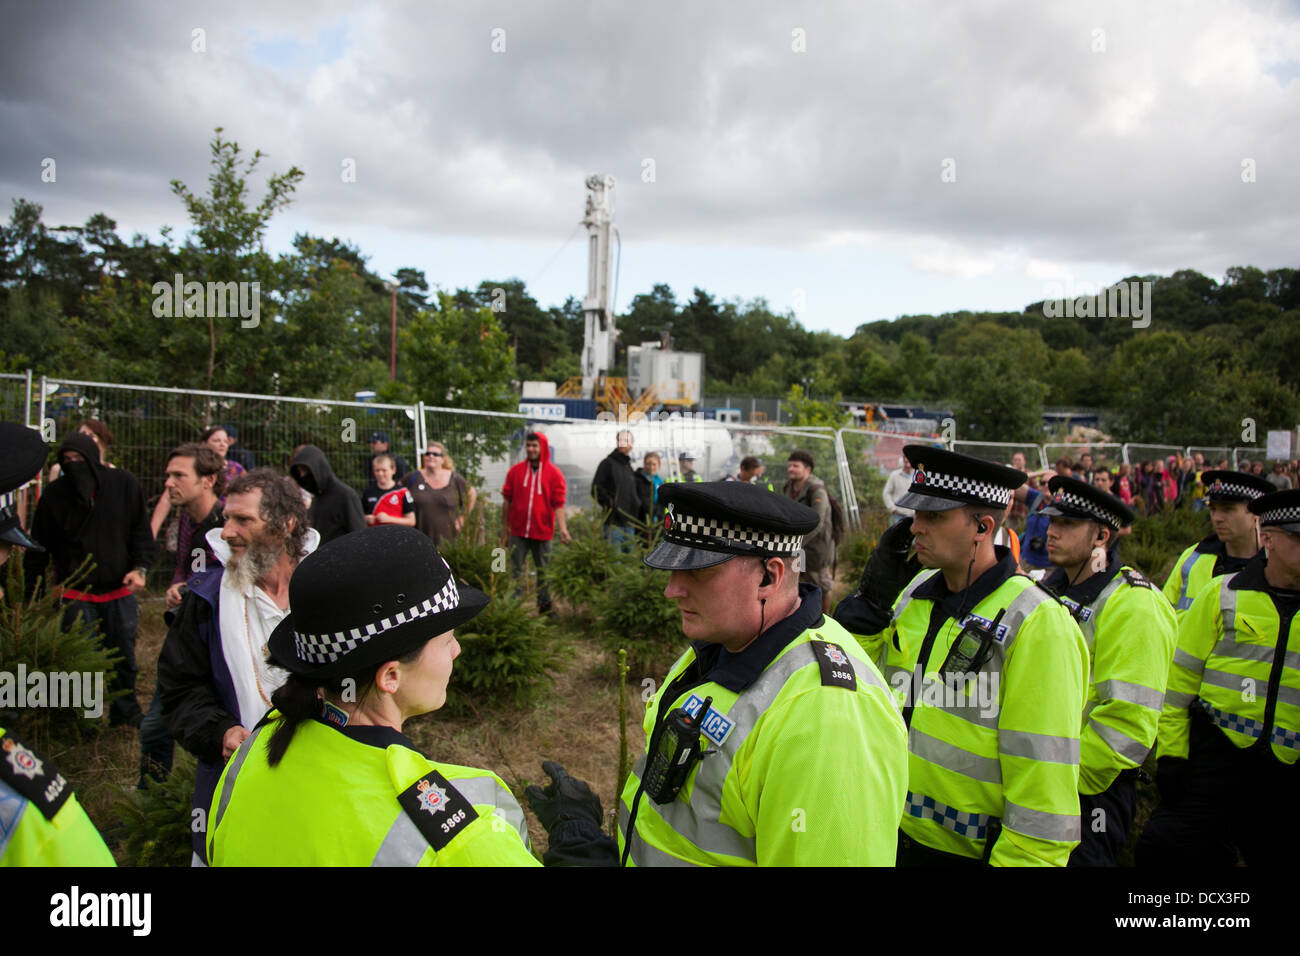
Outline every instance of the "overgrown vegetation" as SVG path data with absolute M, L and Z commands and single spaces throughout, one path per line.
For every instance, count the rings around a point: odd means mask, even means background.
M 525 707 L 534 701 L 551 683 L 549 671 L 560 659 L 551 628 L 545 619 L 531 615 L 527 607 L 504 588 L 499 588 L 487 607 L 456 633 L 462 652 L 456 661 L 447 699 L 449 713 L 463 714 L 483 705 Z
M 121 815 L 123 865 L 181 867 L 190 865 L 192 853 L 191 829 L 194 824 L 192 803 L 195 785 L 196 763 L 193 757 L 177 746 L 175 763 L 169 775 L 162 782 L 154 782 L 147 789 L 124 793 L 117 805 Z

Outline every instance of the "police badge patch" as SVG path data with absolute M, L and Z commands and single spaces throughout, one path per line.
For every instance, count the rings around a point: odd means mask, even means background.
M 856 674 L 851 660 L 839 645 L 814 639 L 809 642 L 820 669 L 822 686 L 837 686 L 856 691 Z
M 479 816 L 471 804 L 445 777 L 435 770 L 432 770 L 398 795 L 400 805 L 435 850 L 441 851 Z

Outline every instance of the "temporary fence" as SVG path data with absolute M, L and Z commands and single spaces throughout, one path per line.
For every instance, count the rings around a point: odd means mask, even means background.
M 33 424 L 32 385 L 31 371 L 23 373 L 0 373 L 0 421 L 19 422 L 29 426 Z
M 1197 454 L 1202 455 L 1206 468 L 1214 469 L 1218 462 L 1226 460 L 1231 463 L 1232 457 L 1232 448 L 1224 446 L 1188 446 L 1185 453 L 1189 458 Z
M 1238 469 L 1242 462 L 1268 462 L 1267 449 L 1262 447 L 1234 447 L 1231 453 L 1233 470 Z
M 843 428 L 836 432 L 840 447 L 848 490 L 843 499 L 850 527 L 856 529 L 861 527 L 861 512 L 864 507 L 883 507 L 883 501 L 877 500 L 875 494 L 885 475 L 899 466 L 904 446 L 910 444 L 924 444 L 947 448 L 943 440 L 882 430 L 858 428 Z
M 1049 467 L 1062 458 L 1067 458 L 1073 462 L 1079 460 L 1084 453 L 1092 455 L 1095 467 L 1103 467 L 1113 470 L 1121 463 L 1126 461 L 1124 454 L 1124 445 L 1120 443 L 1047 443 L 1042 446 L 1044 467 Z
M 1186 446 L 1178 446 L 1158 444 L 1132 443 L 1125 443 L 1122 447 L 1123 461 L 1131 466 L 1141 462 L 1157 460 L 1167 462 L 1170 457 L 1180 457 L 1186 452 Z
M 1032 470 L 1041 470 L 1047 467 L 1047 459 L 1042 446 L 1029 443 L 1003 443 L 986 441 L 956 440 L 952 442 L 952 450 L 988 461 L 1009 465 L 1017 452 L 1025 455 L 1026 467 Z

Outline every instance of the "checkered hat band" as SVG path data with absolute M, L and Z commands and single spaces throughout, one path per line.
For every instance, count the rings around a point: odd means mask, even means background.
M 1279 524 L 1287 524 L 1300 521 L 1300 506 L 1290 506 L 1277 508 L 1262 513 L 1260 517 L 1260 525 Z
M 303 662 L 314 664 L 330 664 L 377 636 L 406 623 L 434 614 L 438 614 L 458 607 L 460 597 L 454 578 L 450 577 L 446 584 L 438 594 L 422 603 L 375 623 L 334 633 L 317 635 L 294 632 L 295 652 Z
M 1206 493 L 1210 498 L 1222 496 L 1239 499 L 1253 500 L 1263 496 L 1266 492 L 1256 488 L 1241 484 L 1219 481 L 1212 484 Z
M 701 544 L 718 546 L 741 545 L 751 550 L 759 550 L 779 554 L 793 554 L 799 549 L 803 538 L 802 534 L 786 535 L 746 528 L 720 519 L 699 517 L 681 513 L 674 513 L 671 527 L 665 531 L 665 539 L 671 542 L 688 546 Z
M 991 483 L 957 475 L 951 475 L 926 469 L 917 473 L 923 476 L 923 481 L 914 481 L 908 491 L 920 494 L 930 494 L 947 492 L 949 496 L 957 495 L 965 499 L 974 499 L 973 503 L 983 503 L 1005 507 L 1011 499 L 1014 490 Z
M 1062 490 L 1054 493 L 1051 504 L 1058 504 L 1066 508 L 1084 513 L 1107 525 L 1118 527 L 1123 523 L 1118 515 L 1106 509 L 1094 501 L 1067 490 Z

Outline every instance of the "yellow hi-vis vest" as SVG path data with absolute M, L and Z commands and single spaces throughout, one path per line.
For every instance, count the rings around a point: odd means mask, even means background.
M 1300 758 L 1300 613 L 1283 622 L 1268 591 L 1261 562 L 1232 575 L 1216 577 L 1199 592 L 1179 627 L 1178 646 L 1173 657 L 1159 730 L 1158 757 L 1189 757 L 1190 707 L 1201 707 L 1237 748 L 1248 748 L 1266 736 L 1275 758 L 1291 766 Z
M 1174 607 L 1178 622 L 1182 619 L 1191 606 L 1193 600 L 1216 574 L 1215 569 L 1221 558 L 1227 559 L 1225 547 L 1214 535 L 1184 550 L 1175 563 L 1163 589 L 1163 594 Z
M 502 781 L 489 771 L 436 763 L 396 741 L 383 747 L 360 742 L 321 720 L 301 722 L 281 762 L 274 769 L 267 762 L 267 748 L 278 720 L 257 728 L 231 758 L 217 786 L 208 816 L 207 850 L 212 866 L 539 866 L 527 847 L 527 826 L 521 809 Z
M 113 857 L 66 780 L 50 763 L 27 748 L 15 737 L 0 726 L 0 868 L 42 866 L 111 867 L 116 865 Z
M 748 687 L 737 693 L 713 681 L 701 684 L 663 703 L 663 715 L 682 705 L 697 712 L 706 697 L 714 698 L 702 727 L 708 748 L 717 750 L 696 765 L 675 799 L 663 806 L 641 793 L 628 860 L 637 866 L 744 865 L 894 865 L 897 846 L 897 822 L 906 789 L 906 736 L 901 716 L 882 678 L 856 641 L 834 619 L 825 618 L 793 639 Z M 623 853 L 631 808 L 647 762 L 642 754 L 625 785 L 619 810 L 619 851 Z M 647 705 L 644 727 L 649 741 L 664 691 L 696 659 L 693 647 L 676 662 L 653 700 Z
M 909 777 L 907 801 L 900 827 L 908 837 L 933 849 L 975 859 L 984 858 L 990 823 L 1000 819 L 1001 830 L 988 860 L 996 866 L 1065 865 L 1080 836 L 1079 767 L 1081 722 L 1090 663 L 1084 638 L 1068 610 L 1051 593 L 1029 577 L 1013 573 L 958 621 L 947 615 L 938 626 L 909 727 Z M 936 603 L 915 593 L 940 570 L 926 570 L 913 579 L 894 604 L 892 624 L 883 631 L 861 639 L 866 650 L 883 663 L 882 670 L 903 705 L 911 694 L 920 653 Z M 1003 610 L 990 658 L 973 679 L 941 675 L 941 668 L 966 621 L 973 619 L 987 625 Z
M 1135 569 L 1124 567 L 1117 569 L 1095 600 L 1081 607 L 1067 595 L 1060 600 L 1075 613 L 1090 653 L 1090 681 L 1081 734 L 1080 769 L 1080 793 L 1099 794 L 1111 786 L 1121 771 L 1139 767 L 1155 744 L 1170 664 L 1175 649 L 1177 626 L 1174 611 L 1160 593 Z

